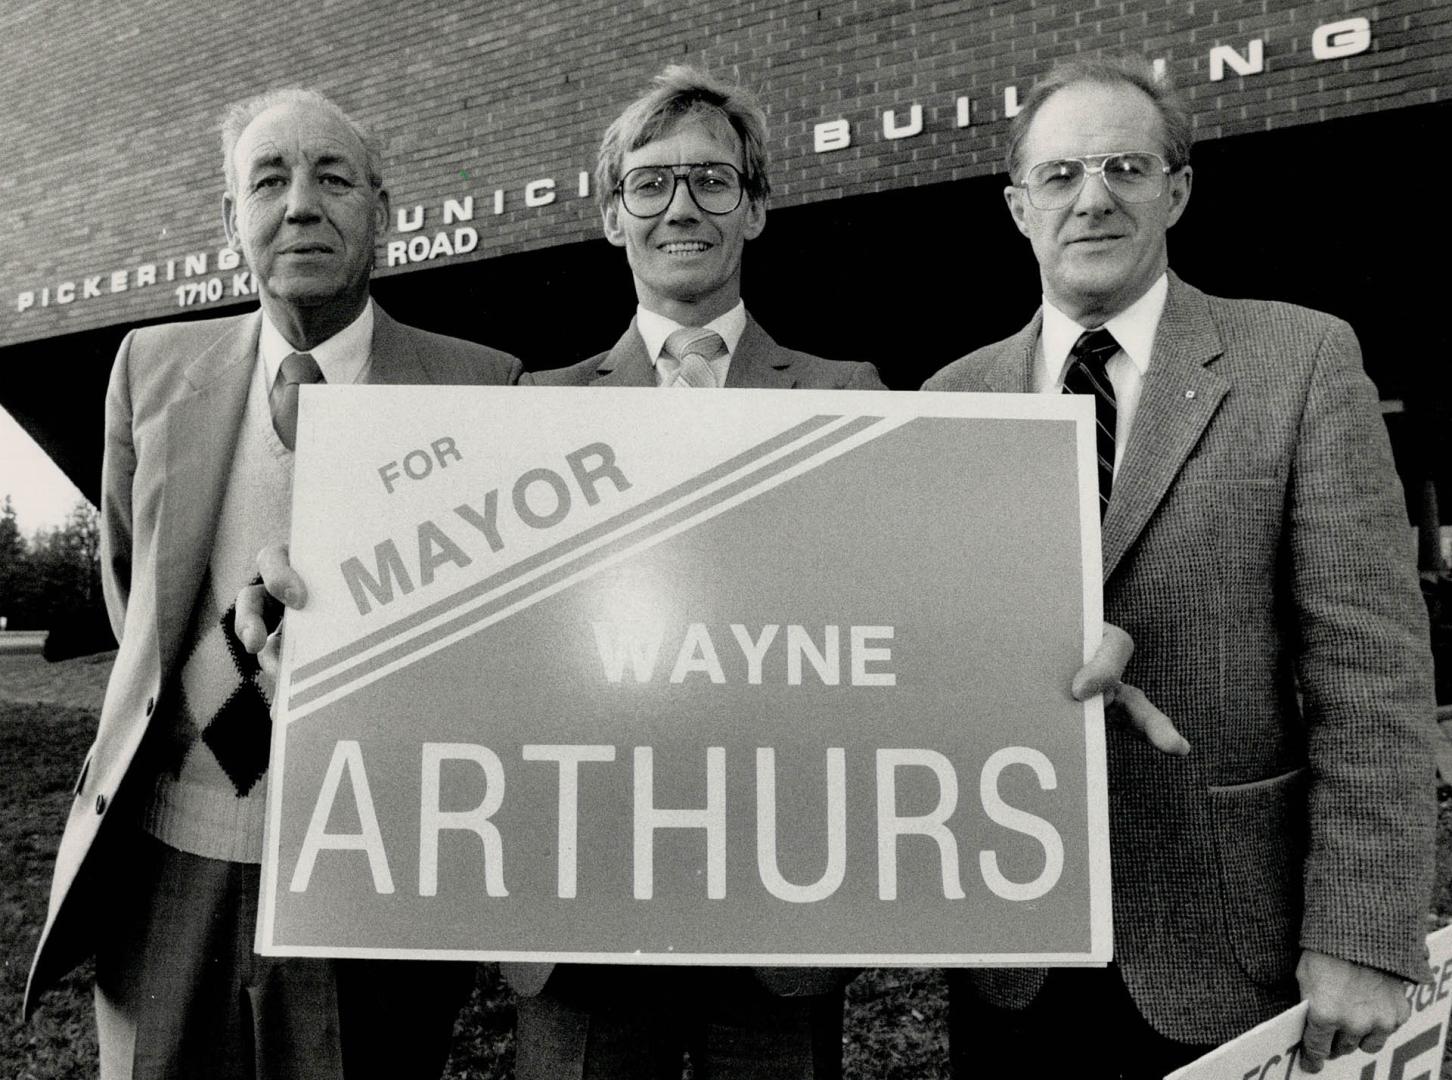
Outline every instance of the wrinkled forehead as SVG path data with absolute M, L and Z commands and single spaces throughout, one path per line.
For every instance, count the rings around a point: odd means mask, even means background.
M 243 131 L 234 148 L 233 163 L 238 175 L 245 176 L 259 168 L 282 165 L 289 168 L 310 167 L 329 163 L 349 166 L 361 174 L 366 171 L 366 151 L 356 134 L 342 121 L 325 110 L 304 103 L 274 106 L 255 117 Z
M 1140 150 L 1164 153 L 1166 140 L 1164 120 L 1154 101 L 1139 88 L 1127 83 L 1101 83 L 1084 81 L 1071 84 L 1056 91 L 1044 101 L 1026 133 L 1020 157 L 1025 167 L 1044 160 L 1126 150 Z
M 725 161 L 742 168 L 744 153 L 741 140 L 727 116 L 720 110 L 712 106 L 700 105 L 687 112 L 668 119 L 625 157 L 631 166 L 645 164 L 668 164 L 705 161 Z

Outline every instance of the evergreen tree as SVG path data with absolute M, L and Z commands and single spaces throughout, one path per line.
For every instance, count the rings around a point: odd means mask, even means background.
M 99 569 L 99 513 L 86 502 L 78 501 L 62 527 L 40 531 L 28 542 L 21 534 L 12 500 L 8 495 L 0 505 L 0 615 L 5 617 L 8 630 L 49 630 L 73 656 L 82 651 L 108 648 L 111 636 L 105 616 Z
M 37 535 L 31 554 L 33 569 L 51 618 L 61 613 L 93 608 L 101 603 L 99 568 L 99 514 L 88 502 L 78 501 L 69 514 L 65 524 L 59 528 Z
M 9 630 L 22 628 L 30 612 L 34 591 L 28 547 L 19 529 L 17 515 L 10 496 L 6 495 L 0 509 L 0 616 L 5 616 Z

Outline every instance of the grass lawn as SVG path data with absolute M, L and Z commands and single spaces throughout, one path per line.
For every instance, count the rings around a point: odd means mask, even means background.
M 31 956 L 45 916 L 50 877 L 60 832 L 71 802 L 72 784 L 96 725 L 93 712 L 65 706 L 0 702 L 0 861 L 5 866 L 0 885 L 0 1076 L 22 1080 L 95 1076 L 96 1044 L 90 1005 L 88 971 L 73 972 L 33 1023 L 21 1025 L 19 1013 Z
M 45 914 L 51 869 L 77 770 L 93 733 L 102 682 L 83 660 L 31 671 L 40 658 L 0 658 L 0 835 L 0 959 L 0 1078 L 19 1080 L 71 1080 L 95 1075 L 96 1050 L 87 969 L 72 973 L 29 1025 L 19 1023 L 19 1011 L 29 964 Z M 849 986 L 844 1071 L 855 1080 L 932 1080 L 946 1076 L 946 993 L 941 974 L 932 971 L 884 970 L 867 972 Z M 448 1080 L 512 1076 L 513 998 L 493 965 L 480 965 L 472 1007 L 460 1014 Z M 1438 889 L 1434 904 L 1444 923 L 1452 913 L 1452 788 L 1439 790 Z M 9 700 L 22 685 L 26 694 L 45 695 L 51 704 Z M 1452 1080 L 1452 1059 L 1444 1059 L 1442 1080 Z

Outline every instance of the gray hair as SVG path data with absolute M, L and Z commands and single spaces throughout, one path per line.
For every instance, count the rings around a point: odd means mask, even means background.
M 229 105 L 224 112 L 221 122 L 221 135 L 226 191 L 235 195 L 237 178 L 234 160 L 235 146 L 245 130 L 259 115 L 276 106 L 303 104 L 321 109 L 342 123 L 359 139 L 364 149 L 368 183 L 376 190 L 383 186 L 381 167 L 382 154 L 378 141 L 367 129 L 353 119 L 328 97 L 311 88 L 287 87 L 273 89 Z
M 1192 139 L 1192 122 L 1182 99 L 1167 75 L 1157 76 L 1151 63 L 1137 54 L 1070 61 L 1054 67 L 1033 87 L 1018 113 L 1011 119 L 1007 151 L 1007 163 L 1011 180 L 1020 176 L 1020 150 L 1035 116 L 1048 98 L 1058 91 L 1079 83 L 1132 86 L 1148 96 L 1159 113 L 1163 124 L 1166 160 L 1171 169 L 1179 169 L 1189 164 Z
M 727 124 L 742 144 L 744 161 L 743 184 L 746 195 L 754 202 L 763 202 L 769 194 L 764 110 L 750 91 L 687 65 L 673 64 L 653 79 L 654 87 L 627 107 L 606 130 L 599 150 L 595 170 L 596 197 L 602 210 L 608 207 L 622 176 L 622 163 L 626 154 L 650 143 L 686 120 L 699 120 L 709 127 Z

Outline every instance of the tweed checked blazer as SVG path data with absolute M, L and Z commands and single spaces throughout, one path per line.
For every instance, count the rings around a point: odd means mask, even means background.
M 1424 945 L 1434 845 L 1433 700 L 1428 632 L 1404 506 L 1376 396 L 1350 326 L 1328 315 L 1285 304 L 1210 297 L 1172 275 L 1140 402 L 1103 524 L 1104 617 L 1130 632 L 1138 648 L 1124 675 L 1170 716 L 1194 747 L 1187 758 L 1168 757 L 1115 727 L 1107 734 L 1115 957 L 1141 1014 L 1164 1035 L 1190 1044 L 1225 1041 L 1299 1000 L 1293 971 L 1304 947 L 1414 979 L 1427 976 Z M 1018 334 L 961 358 L 928 380 L 925 390 L 1028 392 L 1043 312 Z M 971 978 L 976 991 L 1001 1006 L 1024 1007 L 1038 990 L 1043 971 L 977 972 Z
M 725 386 L 731 388 L 886 389 L 871 363 L 834 361 L 779 346 L 748 314 L 746 326 L 731 358 Z M 657 387 L 657 374 L 635 320 L 611 350 L 564 368 L 527 373 L 520 377 L 519 385 L 586 386 L 590 385 Z M 825 993 L 843 983 L 842 971 L 805 968 L 754 968 L 757 979 L 773 992 L 785 996 Z M 501 965 L 506 978 L 518 993 L 539 994 L 553 969 L 553 964 L 509 963 Z
M 115 865 L 113 838 L 124 835 L 128 820 L 112 826 L 118 792 L 129 791 L 128 774 L 154 711 L 173 687 L 188 622 L 213 548 L 213 535 L 257 358 L 261 313 L 173 324 L 133 330 L 123 341 L 113 368 L 106 401 L 102 490 L 101 555 L 103 586 L 112 627 L 120 646 L 107 689 L 96 737 L 83 765 L 56 862 L 47 919 L 33 963 L 25 1000 L 25 1015 L 33 1011 L 38 995 L 94 950 L 97 916 L 125 879 L 126 867 Z M 520 361 L 502 352 L 399 324 L 375 304 L 372 354 L 365 378 L 371 383 L 509 384 L 519 377 Z

